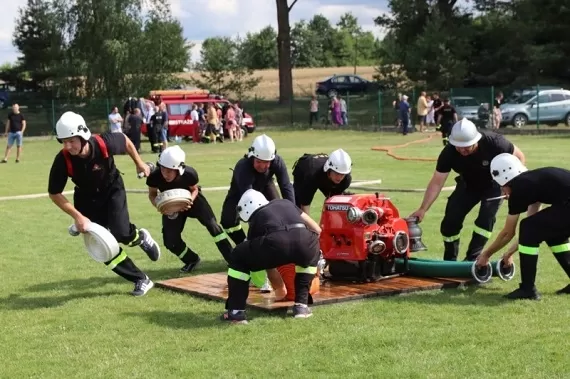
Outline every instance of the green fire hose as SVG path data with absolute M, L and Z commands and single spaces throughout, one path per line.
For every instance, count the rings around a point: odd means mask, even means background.
M 476 267 L 475 262 L 467 261 L 447 261 L 412 257 L 408 259 L 408 274 L 421 277 L 449 277 L 472 278 L 480 283 L 487 283 L 493 276 L 498 277 L 502 280 L 507 281 L 511 280 L 515 274 L 515 265 L 507 266 L 501 260 L 490 262 L 484 267 Z M 400 272 L 405 270 L 405 263 L 404 259 L 398 258 L 396 261 L 397 268 Z

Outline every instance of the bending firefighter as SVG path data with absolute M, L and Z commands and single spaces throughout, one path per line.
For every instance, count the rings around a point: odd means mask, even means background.
M 549 167 L 528 170 L 516 156 L 509 154 L 500 154 L 492 160 L 490 170 L 494 179 L 501 187 L 508 200 L 508 215 L 502 229 L 495 240 L 481 255 L 478 260 L 478 265 L 486 265 L 491 256 L 509 243 L 515 235 L 520 214 L 526 211 L 528 216 L 519 223 L 518 249 L 520 262 L 521 283 L 518 289 L 505 296 L 510 299 L 527 299 L 540 300 L 540 295 L 535 285 L 538 259 L 539 246 L 542 242 L 546 242 L 558 262 L 570 279 L 570 220 L 568 216 L 570 212 L 570 171 L 561 168 Z M 518 250 L 512 247 L 502 258 L 509 266 L 512 262 L 512 255 Z M 560 294 L 570 294 L 570 284 L 556 292 Z M 548 204 L 552 206 L 540 210 L 541 204 Z
M 63 149 L 56 155 L 50 171 L 48 192 L 51 200 L 63 211 L 73 218 L 78 231 L 84 233 L 91 221 L 109 229 L 118 242 L 130 247 L 139 245 L 153 262 L 160 258 L 160 249 L 146 229 L 138 229 L 130 221 L 124 184 L 120 174 L 114 162 L 114 155 L 127 153 L 135 163 L 138 173 L 149 174 L 149 168 L 141 159 L 131 141 L 122 133 L 107 133 L 92 136 L 82 116 L 72 112 L 65 112 L 56 124 L 56 133 L 58 141 L 63 144 Z M 120 276 L 136 284 L 132 293 L 136 296 L 143 296 L 154 284 L 134 263 L 121 247 L 120 253 L 105 264 Z M 74 204 L 70 203 L 62 193 L 69 177 L 75 185 Z
M 327 198 L 337 195 L 343 194 L 349 187 L 352 181 L 351 172 L 352 162 L 350 157 L 343 149 L 339 149 L 332 152 L 329 157 L 325 154 L 305 154 L 296 161 L 293 167 L 294 190 L 296 205 L 305 213 L 310 214 L 310 207 L 317 189 Z
M 234 248 L 229 266 L 228 275 L 228 298 L 226 304 L 226 311 L 221 318 L 225 321 L 243 323 L 247 322 L 245 308 L 249 292 L 249 284 L 252 272 L 271 269 L 287 264 L 295 263 L 295 297 L 293 311 L 294 317 L 299 318 L 311 317 L 312 313 L 308 305 L 311 299 L 309 293 L 311 283 L 317 271 L 317 265 L 320 255 L 319 240 L 320 228 L 316 222 L 303 212 L 290 201 L 281 199 L 274 200 L 270 202 L 260 192 L 250 189 L 243 194 L 238 205 L 239 217 L 244 221 L 249 223 L 248 239 Z
M 181 272 L 191 272 L 200 261 L 199 255 L 186 245 L 181 236 L 188 218 L 197 219 L 208 231 L 213 238 L 218 249 L 227 262 L 231 253 L 232 247 L 226 234 L 218 223 L 210 205 L 198 185 L 199 179 L 197 171 L 190 166 L 185 165 L 185 152 L 178 146 L 167 147 L 159 156 L 158 167 L 148 177 L 146 182 L 149 192 L 149 198 L 152 204 L 156 207 L 156 198 L 159 192 L 175 189 L 185 189 L 191 191 L 192 205 L 185 211 L 170 215 L 162 214 L 162 229 L 164 246 L 181 260 L 185 265 L 181 268 Z
M 455 178 L 456 186 L 447 201 L 444 218 L 441 222 L 440 230 L 444 240 L 444 260 L 454 261 L 458 259 L 460 244 L 460 234 L 465 218 L 478 203 L 479 211 L 466 254 L 465 260 L 474 261 L 481 252 L 492 233 L 496 218 L 496 214 L 502 202 L 501 198 L 487 202 L 487 199 L 501 196 L 501 189 L 492 179 L 489 170 L 489 165 L 493 158 L 502 153 L 514 154 L 524 162 L 524 155 L 519 149 L 501 135 L 490 131 L 478 131 L 475 125 L 470 121 L 464 118 L 453 126 L 449 139 L 449 144 L 443 148 L 438 158 L 435 171 L 427 187 L 421 206 L 411 216 L 417 216 L 420 222 L 439 195 L 452 169 L 460 175 Z

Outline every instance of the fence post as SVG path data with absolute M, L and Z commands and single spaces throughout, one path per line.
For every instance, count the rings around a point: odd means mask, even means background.
M 54 135 L 56 122 L 55 109 L 55 101 L 52 97 L 51 105 L 52 113 L 52 126 L 51 124 L 52 130 L 52 138 Z
M 494 86 L 491 86 L 491 98 L 489 104 L 489 116 L 491 120 L 491 126 L 493 130 L 495 127 L 494 122 L 495 124 L 494 110 L 494 106 L 495 90 Z M 500 124 L 499 126 L 496 127 L 500 127 Z
M 378 105 L 377 109 L 378 113 L 378 120 L 379 126 L 382 130 L 383 123 L 382 122 L 382 92 L 379 90 L 377 94 L 378 96 Z
M 538 83 L 536 86 L 536 128 L 537 130 L 540 129 L 540 86 Z

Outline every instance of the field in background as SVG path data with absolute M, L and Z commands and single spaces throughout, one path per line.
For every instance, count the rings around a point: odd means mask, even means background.
M 310 96 L 315 92 L 315 83 L 335 74 L 339 75 L 344 74 L 354 74 L 354 67 L 349 66 L 346 67 L 310 68 L 292 69 L 294 93 L 297 96 Z M 270 70 L 261 70 L 255 71 L 255 76 L 263 79 L 259 84 L 248 96 L 266 99 L 273 99 L 278 97 L 279 93 L 278 69 L 272 69 Z M 372 78 L 375 73 L 375 67 L 364 66 L 362 67 L 357 67 L 356 74 L 361 76 L 366 79 L 372 80 Z M 190 73 L 184 73 L 179 75 L 185 79 L 193 79 L 198 74 Z

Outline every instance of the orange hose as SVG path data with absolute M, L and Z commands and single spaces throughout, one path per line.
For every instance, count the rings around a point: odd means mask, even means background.
M 395 154 L 393 150 L 406 147 L 413 144 L 423 143 L 428 142 L 435 137 L 440 135 L 438 133 L 431 133 L 427 138 L 423 138 L 418 140 L 411 141 L 404 144 L 399 145 L 385 146 L 378 146 L 370 148 L 376 151 L 384 151 L 389 156 L 397 160 L 412 161 L 427 161 L 432 162 L 438 160 L 435 158 L 411 157 L 400 156 Z

